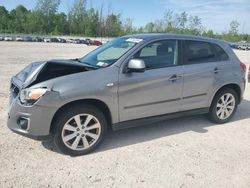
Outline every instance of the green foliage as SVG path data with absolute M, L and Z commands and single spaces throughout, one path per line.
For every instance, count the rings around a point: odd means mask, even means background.
M 212 38 L 218 38 L 233 42 L 244 41 L 250 42 L 250 34 L 239 34 L 238 29 L 240 25 L 235 19 L 230 23 L 228 32 L 220 34 L 214 33 L 213 30 L 205 30 L 200 17 L 188 14 L 187 12 L 177 13 L 171 10 L 167 10 L 161 19 L 149 22 L 143 27 L 135 28 L 133 25 L 133 20 L 129 18 L 123 20 L 120 14 L 115 14 L 111 11 L 104 15 L 102 6 L 100 10 L 98 10 L 92 8 L 88 9 L 86 6 L 86 0 L 74 0 L 73 4 L 68 14 L 58 12 L 58 8 L 60 4 L 60 0 L 38 0 L 34 10 L 28 10 L 22 5 L 18 5 L 15 9 L 8 11 L 4 6 L 0 6 L 0 33 L 14 33 L 37 34 L 69 35 L 82 35 L 94 37 L 116 37 L 122 35 L 137 33 L 154 33 L 152 32 L 165 33 L 188 34 L 206 36 Z
M 86 9 L 85 4 L 86 4 L 85 0 L 75 0 L 71 9 L 69 13 L 68 18 L 70 29 L 70 34 L 76 34 L 85 33 L 85 28 L 86 14 L 87 16 Z
M 40 19 L 40 22 L 42 30 L 41 32 L 46 34 L 50 33 L 54 30 L 56 26 L 55 23 L 55 19 L 58 8 L 58 7 L 60 4 L 60 0 L 37 0 L 37 4 L 35 10 L 38 14 Z
M 0 31 L 5 32 L 6 32 L 8 31 L 8 27 L 10 19 L 9 16 L 10 16 L 8 12 L 4 6 L 0 6 Z

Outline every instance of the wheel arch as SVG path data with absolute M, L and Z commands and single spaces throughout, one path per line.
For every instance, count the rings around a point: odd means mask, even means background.
M 106 118 L 108 124 L 108 128 L 112 128 L 112 118 L 110 110 L 107 104 L 104 102 L 100 100 L 96 99 L 79 99 L 81 100 L 77 100 L 69 102 L 65 104 L 58 109 L 57 110 L 54 115 L 51 122 L 50 129 L 50 133 L 55 133 L 53 132 L 55 129 L 55 122 L 58 117 L 59 114 L 64 110 L 72 106 L 79 105 L 90 105 L 94 106 L 103 112 L 103 113 Z
M 233 89 L 237 94 L 239 100 L 237 101 L 240 103 L 242 91 L 241 92 L 241 88 L 238 84 L 233 83 L 229 84 L 224 85 L 217 89 L 217 90 L 213 96 L 212 101 L 210 103 L 210 107 L 212 103 L 217 94 L 224 89 L 227 88 Z

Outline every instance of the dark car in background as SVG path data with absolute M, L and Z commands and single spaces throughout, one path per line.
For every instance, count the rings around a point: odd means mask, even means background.
M 58 42 L 62 43 L 66 43 L 66 40 L 62 38 L 58 38 Z
M 24 36 L 23 41 L 28 42 L 32 42 L 32 37 L 28 36 L 26 37 L 25 38 Z
M 230 44 L 230 47 L 234 49 L 239 49 L 239 45 L 235 44 Z
M 85 39 L 85 44 L 90 45 L 91 41 L 91 39 L 87 39 L 89 38 Z
M 33 37 L 32 40 L 34 42 L 43 42 L 43 38 L 39 37 Z
M 58 38 L 51 38 L 51 42 L 58 43 L 59 42 Z

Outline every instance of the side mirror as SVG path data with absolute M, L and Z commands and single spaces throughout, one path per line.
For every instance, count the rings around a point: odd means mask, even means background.
M 128 64 L 128 72 L 144 72 L 146 68 L 145 63 L 143 60 L 139 59 L 131 59 Z

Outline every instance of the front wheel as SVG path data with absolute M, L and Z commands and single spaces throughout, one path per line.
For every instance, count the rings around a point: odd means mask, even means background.
M 233 116 L 236 111 L 238 103 L 238 97 L 237 93 L 233 90 L 229 88 L 227 88 L 222 90 L 215 96 L 215 97 L 210 108 L 209 115 L 209 119 L 216 123 L 220 123 L 220 124 L 228 122 Z
M 67 109 L 60 113 L 55 123 L 55 130 L 54 141 L 59 150 L 66 154 L 72 155 L 74 156 L 79 155 L 83 155 L 89 153 L 95 149 L 101 142 L 106 132 L 107 124 L 106 119 L 102 112 L 96 108 L 92 106 L 86 105 L 81 106 L 74 106 Z

